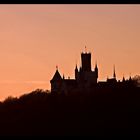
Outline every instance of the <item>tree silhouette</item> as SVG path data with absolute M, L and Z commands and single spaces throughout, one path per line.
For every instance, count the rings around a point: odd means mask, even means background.
M 140 75 L 135 75 L 133 78 L 134 81 L 136 86 L 140 86 Z
M 89 92 L 81 91 L 74 91 L 68 94 L 67 95 L 55 92 L 55 94 L 39 89 L 26 94 L 22 95 L 18 98 L 10 96 L 0 103 L 0 135 L 31 135 L 35 136 L 40 135 L 83 135 L 93 135 L 97 136 L 114 135 L 134 135 L 139 134 L 140 116 L 140 87 L 126 88 L 108 87 L 110 88 L 98 88 L 95 90 Z

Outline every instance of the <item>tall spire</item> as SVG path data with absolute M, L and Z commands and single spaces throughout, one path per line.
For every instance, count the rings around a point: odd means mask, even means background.
M 98 72 L 97 61 L 95 63 L 95 70 L 96 76 L 98 79 Z
M 113 78 L 117 79 L 116 78 L 115 67 L 115 66 L 114 64 L 114 69 Z
M 75 72 L 75 79 L 77 79 L 78 70 L 77 65 L 76 63 Z

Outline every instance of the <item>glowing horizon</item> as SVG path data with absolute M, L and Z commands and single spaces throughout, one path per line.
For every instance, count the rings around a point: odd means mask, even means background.
M 8 96 L 19 96 L 25 93 L 28 93 L 35 89 L 41 88 L 50 90 L 50 81 L 54 74 L 56 69 L 56 64 L 62 77 L 63 73 L 66 78 L 69 76 L 74 79 L 74 71 L 76 63 L 79 68 L 81 61 L 81 52 L 84 51 L 86 45 L 88 51 L 90 51 L 92 56 L 92 70 L 95 66 L 95 62 L 97 61 L 99 72 L 99 76 L 98 81 L 104 81 L 107 77 L 112 77 L 113 73 L 113 65 L 115 65 L 117 80 L 122 80 L 123 75 L 127 78 L 131 75 L 132 77 L 140 74 L 140 62 L 139 64 L 140 56 L 139 54 L 140 50 L 140 27 L 139 29 L 140 21 L 140 5 L 102 5 L 84 4 L 80 5 L 54 4 L 38 4 L 23 5 L 17 4 L 9 5 L 0 5 L 0 17 L 1 21 L 0 26 L 0 89 L 0 100 L 2 100 Z

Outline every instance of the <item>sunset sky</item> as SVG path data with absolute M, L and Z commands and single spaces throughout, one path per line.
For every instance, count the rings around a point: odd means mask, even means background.
M 131 76 L 140 75 L 140 5 L 87 5 L 89 4 L 81 5 L 60 5 L 62 4 L 56 5 L 45 4 L 35 5 L 10 5 L 6 5 L 0 5 L 0 100 L 2 100 L 6 97 L 11 95 L 14 96 L 19 96 L 25 93 L 28 93 L 38 88 L 46 89 L 50 89 L 50 80 L 54 75 L 57 64 L 61 75 L 65 75 L 66 79 L 69 76 L 74 79 L 74 70 L 76 63 L 80 66 L 80 53 L 84 50 L 85 44 L 87 47 L 87 51 L 92 52 L 92 68 L 94 68 L 96 59 L 99 67 L 99 80 L 106 80 L 107 76 L 112 77 L 113 70 L 113 66 L 115 63 L 117 79 L 122 79 L 123 75 L 128 78 L 131 72 Z

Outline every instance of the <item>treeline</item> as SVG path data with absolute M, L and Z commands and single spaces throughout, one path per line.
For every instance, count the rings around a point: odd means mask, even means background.
M 94 91 L 86 93 L 87 92 L 71 93 L 67 95 L 59 93 L 50 93 L 47 91 L 40 90 L 36 90 L 28 94 L 23 95 L 18 98 L 9 97 L 4 101 L 0 103 L 0 135 L 35 135 L 33 136 L 40 135 L 94 135 L 98 136 L 111 135 L 135 135 L 140 133 L 140 88 L 136 88 L 118 89 L 98 89 Z

